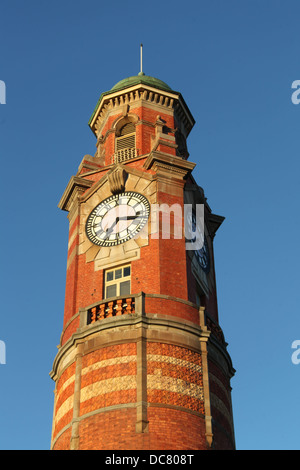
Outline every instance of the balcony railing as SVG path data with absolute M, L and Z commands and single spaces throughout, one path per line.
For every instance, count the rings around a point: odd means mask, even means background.
M 221 343 L 225 343 L 225 340 L 223 332 L 221 328 L 218 324 L 219 323 L 215 322 L 206 312 L 205 317 L 206 325 L 208 329 L 220 342 Z
M 103 300 L 91 305 L 87 308 L 80 309 L 80 327 L 93 324 L 96 322 L 110 318 L 127 315 L 141 316 L 145 316 L 145 300 L 147 297 L 152 298 L 158 298 L 161 300 L 171 300 L 168 296 L 157 295 L 153 294 L 146 294 L 143 292 L 135 294 L 130 294 L 125 297 L 116 297 Z M 199 326 L 211 334 L 222 344 L 226 344 L 223 332 L 221 328 L 217 322 L 211 318 L 204 307 L 199 307 Z M 187 302 L 193 309 L 198 307 L 194 304 Z M 184 302 L 180 298 L 180 302 Z
M 88 309 L 87 316 L 87 323 L 90 324 L 95 322 L 106 318 L 128 314 L 135 314 L 135 297 L 129 297 L 127 298 L 118 298 L 110 300 L 104 301 Z
M 124 161 L 128 160 L 137 156 L 137 153 L 136 148 L 123 148 L 125 149 L 121 149 L 116 152 L 113 157 L 113 163 L 120 163 Z

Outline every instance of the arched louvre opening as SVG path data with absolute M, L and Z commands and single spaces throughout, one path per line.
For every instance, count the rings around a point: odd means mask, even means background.
M 136 156 L 136 142 L 135 127 L 134 123 L 130 122 L 123 126 L 120 130 L 119 135 L 116 139 L 115 146 L 115 163 L 120 162 L 127 160 Z

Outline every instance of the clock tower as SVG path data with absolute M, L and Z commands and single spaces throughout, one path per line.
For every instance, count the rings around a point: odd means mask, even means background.
M 75 175 L 71 177 L 59 203 L 59 208 L 68 213 L 69 231 L 64 319 L 60 342 L 50 376 L 55 382 L 55 395 L 51 449 L 100 450 L 202 450 L 235 448 L 230 381 L 234 373 L 218 315 L 213 245 L 215 234 L 225 218 L 212 212 L 202 188 L 196 182 L 192 173 L 196 163 L 190 162 L 186 141 L 195 121 L 181 94 L 163 82 L 141 72 L 137 75 L 122 80 L 107 92 L 102 93 L 89 121 L 89 126 L 96 138 L 96 154 L 84 156 Z

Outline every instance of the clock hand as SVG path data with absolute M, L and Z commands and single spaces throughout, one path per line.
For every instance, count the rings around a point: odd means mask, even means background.
M 111 234 L 115 225 L 117 225 L 120 220 L 134 220 L 140 215 L 135 215 L 133 216 L 117 217 L 116 219 L 110 227 L 106 229 L 106 234 L 105 238 Z
M 112 233 L 114 227 L 119 221 L 120 220 L 118 216 L 116 219 L 111 226 L 111 227 L 106 229 L 106 235 L 110 235 L 108 234 Z
M 137 215 L 133 216 L 130 216 L 120 217 L 119 220 L 133 220 L 137 218 L 139 216 Z

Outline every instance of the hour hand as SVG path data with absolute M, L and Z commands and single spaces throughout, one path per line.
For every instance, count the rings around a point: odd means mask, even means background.
M 113 229 L 118 222 L 119 222 L 120 218 L 118 216 L 116 219 L 110 227 L 111 228 L 107 228 L 106 230 L 106 234 L 109 235 L 111 232 L 112 234 Z

